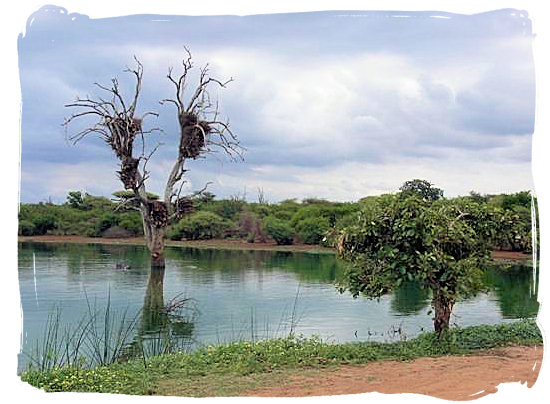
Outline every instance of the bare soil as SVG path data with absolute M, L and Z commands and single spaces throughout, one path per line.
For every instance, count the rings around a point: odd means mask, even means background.
M 427 395 L 448 400 L 471 400 L 496 392 L 499 383 L 518 382 L 525 383 L 531 388 L 537 380 L 542 360 L 543 346 L 516 346 L 482 351 L 474 355 L 462 356 L 449 356 L 433 358 L 422 358 L 406 362 L 398 361 L 382 361 L 356 366 L 344 365 L 335 370 L 323 369 L 315 373 L 309 372 L 305 375 L 295 375 L 271 387 L 245 391 L 239 394 L 243 396 L 278 397 L 295 397 L 352 394 L 375 392 L 390 394 L 403 393 L 413 393 Z
M 293 252 L 334 252 L 334 249 L 315 245 L 297 244 L 281 246 L 272 241 L 264 243 L 249 243 L 242 240 L 220 239 L 213 239 L 211 240 L 190 240 L 180 241 L 166 240 L 166 246 L 175 246 L 201 248 L 206 248 L 250 250 L 284 251 Z M 68 235 L 59 236 L 55 235 L 44 235 L 40 236 L 18 236 L 18 242 L 37 242 L 60 243 L 78 243 L 101 244 L 116 244 L 139 245 L 145 245 L 143 237 L 123 238 L 110 238 L 88 237 Z
M 529 253 L 529 254 L 521 252 L 512 251 L 498 250 L 494 250 L 492 253 L 492 258 L 496 260 L 519 261 L 523 261 L 527 260 L 532 259 L 532 254 Z

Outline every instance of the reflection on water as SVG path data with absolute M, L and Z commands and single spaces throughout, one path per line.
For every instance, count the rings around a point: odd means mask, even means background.
M 428 290 L 422 288 L 419 282 L 404 282 L 397 288 L 395 290 L 392 296 L 391 308 L 394 313 L 404 315 L 418 314 L 430 304 L 430 294 Z
M 23 314 L 23 349 L 39 338 L 48 315 L 56 305 L 61 307 L 62 322 L 77 322 L 86 310 L 87 299 L 105 303 L 110 295 L 110 306 L 140 314 L 140 321 L 128 352 L 142 350 L 158 342 L 164 350 L 175 338 L 183 348 L 193 344 L 225 342 L 237 339 L 254 339 L 286 335 L 291 330 L 306 336 L 318 335 L 325 339 L 342 341 L 390 339 L 392 330 L 398 329 L 409 338 L 433 327 L 429 313 L 430 294 L 414 283 L 405 283 L 390 296 L 385 296 L 378 300 L 358 299 L 337 292 L 334 283 L 343 273 L 342 265 L 332 254 L 322 254 L 177 248 L 168 248 L 166 252 L 166 269 L 150 271 L 148 251 L 142 246 L 19 243 L 19 275 Z M 496 270 L 488 272 L 486 281 L 490 292 L 459 303 L 455 306 L 453 322 L 461 326 L 485 323 L 495 323 L 521 317 L 537 315 L 538 305 L 531 270 L 518 266 L 506 274 Z M 37 267 L 33 271 L 33 253 Z
M 147 357 L 158 354 L 171 352 L 177 350 L 187 350 L 193 343 L 194 322 L 196 315 L 195 308 L 190 299 L 177 296 L 166 303 L 164 297 L 164 284 L 165 268 L 154 267 L 149 273 L 146 291 L 137 331 L 133 339 L 125 349 L 124 357 L 138 357 L 143 356 Z
M 494 289 L 497 296 L 500 310 L 503 317 L 510 319 L 522 318 L 535 316 L 538 312 L 539 304 L 537 300 L 538 284 L 538 278 L 533 280 L 533 272 L 520 265 L 515 265 L 503 272 L 495 269 L 488 271 L 486 282 L 490 288 Z

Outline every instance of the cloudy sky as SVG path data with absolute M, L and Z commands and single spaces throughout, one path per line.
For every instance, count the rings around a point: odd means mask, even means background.
M 525 12 L 504 10 L 474 15 L 461 15 L 438 12 L 325 12 L 245 16 L 223 16 L 191 17 L 168 15 L 131 16 L 96 19 L 51 6 L 33 14 L 19 40 L 19 63 L 22 95 L 21 148 L 21 202 L 63 201 L 69 189 L 107 196 L 122 187 L 115 175 L 117 162 L 111 150 L 97 139 L 88 138 L 75 146 L 68 143 L 61 122 L 72 112 L 63 106 L 80 96 L 101 94 L 93 82 L 107 83 L 115 75 L 129 94 L 133 87 L 132 77 L 122 71 L 137 57 L 145 67 L 140 112 L 155 110 L 160 116 L 149 124 L 162 127 L 165 133 L 150 139 L 149 146 L 164 143 L 148 166 L 152 174 L 149 190 L 160 193 L 178 143 L 175 111 L 170 105 L 160 106 L 158 100 L 173 96 L 173 88 L 166 78 L 168 67 L 179 68 L 185 45 L 192 51 L 197 66 L 209 62 L 213 76 L 235 80 L 218 93 L 222 115 L 228 118 L 246 150 L 244 162 L 231 162 L 220 154 L 190 163 L 188 190 L 195 190 L 212 180 L 209 190 L 220 197 L 246 193 L 248 200 L 255 200 L 260 187 L 270 202 L 290 198 L 320 197 L 335 200 L 356 200 L 364 196 L 394 191 L 406 180 L 423 177 L 443 189 L 448 197 L 475 190 L 482 193 L 512 192 L 532 188 L 531 149 L 535 108 L 535 87 L 531 23 Z

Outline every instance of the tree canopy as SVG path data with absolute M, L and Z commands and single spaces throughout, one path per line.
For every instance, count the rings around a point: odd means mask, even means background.
M 415 281 L 432 291 L 435 312 L 434 327 L 438 333 L 448 327 L 452 308 L 459 297 L 473 294 L 480 290 L 483 264 L 489 258 L 495 229 L 492 211 L 484 204 L 476 202 L 470 198 L 436 199 L 423 198 L 417 193 L 405 191 L 394 195 L 384 195 L 364 205 L 357 218 L 357 223 L 342 229 L 338 247 L 339 256 L 351 264 L 340 287 L 342 292 L 348 290 L 354 296 L 380 297 L 407 281 Z
M 411 194 L 415 194 L 419 196 L 424 199 L 431 200 L 437 200 L 443 197 L 443 191 L 439 188 L 434 187 L 431 183 L 425 180 L 417 179 L 412 179 L 414 180 L 406 181 L 400 188 L 400 192 Z

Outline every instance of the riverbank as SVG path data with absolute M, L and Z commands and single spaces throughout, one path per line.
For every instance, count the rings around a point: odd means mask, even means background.
M 176 247 L 185 247 L 209 249 L 252 250 L 294 252 L 325 253 L 335 253 L 335 249 L 316 245 L 301 244 L 285 245 L 277 245 L 274 241 L 263 243 L 249 243 L 243 240 L 219 239 L 214 239 L 210 240 L 190 240 L 180 241 L 166 240 L 166 245 Z M 18 236 L 18 242 L 70 243 L 91 244 L 123 245 L 145 245 L 143 237 L 123 238 L 106 238 L 74 236 L 41 235 L 43 236 Z M 513 263 L 523 263 L 532 259 L 532 255 L 519 252 L 496 250 L 491 254 L 494 260 Z
M 364 342 L 335 344 L 321 341 L 317 338 L 304 338 L 292 337 L 252 342 L 241 341 L 223 345 L 205 346 L 191 353 L 175 353 L 145 358 L 136 358 L 124 363 L 117 362 L 92 369 L 58 368 L 41 372 L 33 371 L 23 372 L 22 380 L 47 391 L 71 391 L 115 393 L 145 395 L 208 396 L 309 396 L 360 393 L 374 391 L 389 393 L 419 393 L 447 399 L 460 400 L 475 398 L 495 392 L 499 383 L 518 381 L 532 386 L 537 378 L 543 354 L 542 337 L 534 319 L 490 326 L 484 325 L 450 330 L 448 338 L 436 339 L 433 333 L 425 333 L 414 339 L 386 343 Z
M 316 245 L 301 244 L 285 245 L 277 245 L 274 241 L 263 243 L 249 243 L 243 240 L 221 239 L 212 239 L 210 240 L 186 240 L 182 241 L 166 240 L 166 246 L 179 247 L 185 247 L 209 249 L 251 250 L 272 251 L 295 252 L 326 253 L 334 253 L 335 249 Z M 145 245 L 144 237 L 122 238 L 108 238 L 73 236 L 41 235 L 43 236 L 18 236 L 18 242 L 68 243 L 91 244 L 124 245 Z

